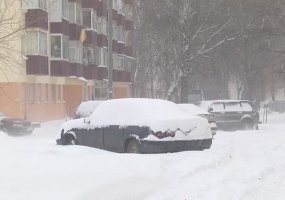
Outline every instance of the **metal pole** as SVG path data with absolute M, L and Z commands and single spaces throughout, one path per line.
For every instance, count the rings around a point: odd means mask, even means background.
M 112 99 L 113 97 L 113 54 L 112 49 L 113 31 L 112 14 L 113 4 L 113 0 L 108 0 L 108 99 Z

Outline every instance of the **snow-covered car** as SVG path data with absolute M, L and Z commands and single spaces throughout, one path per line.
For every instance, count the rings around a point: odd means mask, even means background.
M 203 117 L 207 119 L 211 128 L 212 134 L 215 135 L 217 131 L 217 125 L 214 119 L 214 115 L 208 112 L 193 104 L 178 104 L 179 107 L 185 111 L 192 115 L 197 115 L 201 117 Z
M 74 118 L 76 119 L 81 118 L 85 118 L 90 116 L 99 104 L 103 102 L 104 101 L 87 101 L 85 102 L 81 102 L 78 107 L 75 113 L 75 117 Z
M 92 114 L 89 118 L 76 119 L 65 122 L 62 126 L 61 134 L 61 138 L 57 140 L 57 144 L 70 145 L 83 145 L 107 150 L 117 152 L 140 153 L 153 153 L 174 152 L 190 150 L 201 150 L 210 148 L 212 143 L 212 134 L 207 120 L 198 116 L 190 115 L 178 107 L 177 104 L 163 100 L 129 98 L 129 99 L 108 100 L 101 103 Z
M 0 112 L 0 130 L 8 134 L 14 135 L 25 134 L 31 134 L 35 128 L 40 127 L 40 123 L 32 122 L 19 118 L 15 118 L 7 117 L 4 113 Z
M 212 101 L 201 101 L 199 104 L 200 107 L 210 113 L 213 114 L 218 127 L 218 129 L 227 130 L 249 130 L 258 129 L 259 119 L 259 112 L 255 111 L 253 106 L 251 102 L 247 100 L 214 100 Z

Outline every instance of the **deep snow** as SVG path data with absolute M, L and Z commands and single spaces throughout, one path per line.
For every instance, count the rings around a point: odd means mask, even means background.
M 31 135 L 22 137 L 11 137 L 0 132 L 0 200 L 107 200 L 111 199 L 128 200 L 209 200 L 213 199 L 222 200 L 254 200 L 285 200 L 285 115 L 273 114 L 269 116 L 269 124 L 261 126 L 261 131 L 238 132 L 218 132 L 214 139 L 212 149 L 201 152 L 184 152 L 167 154 L 141 155 L 119 154 L 81 146 L 55 146 L 55 139 L 59 137 L 58 129 L 61 125 L 61 121 L 45 123 Z

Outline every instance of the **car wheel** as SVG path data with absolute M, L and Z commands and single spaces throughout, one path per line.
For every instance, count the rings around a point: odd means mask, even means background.
M 33 133 L 34 129 L 33 130 L 27 131 L 24 133 L 28 135 Z
M 66 135 L 65 144 L 66 145 L 76 145 L 77 143 L 76 139 L 73 137 L 75 136 L 69 135 L 67 137 Z
M 242 123 L 242 130 L 253 130 L 254 128 L 254 127 L 253 123 L 249 121 L 246 121 Z
M 8 132 L 6 128 L 2 127 L 1 130 L 2 131 L 7 134 L 8 134 Z
M 126 152 L 129 153 L 139 154 L 140 152 L 140 150 L 138 142 L 135 140 L 133 139 L 129 141 L 127 145 Z

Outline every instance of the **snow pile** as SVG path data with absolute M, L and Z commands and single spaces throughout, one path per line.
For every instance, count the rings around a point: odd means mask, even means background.
M 87 117 L 91 115 L 98 105 L 104 101 L 85 101 L 87 102 L 82 102 L 77 109 L 76 114 L 75 112 L 76 116 L 84 117 Z
M 72 120 L 62 125 L 65 132 L 74 128 L 86 128 L 90 129 L 96 127 L 102 127 L 111 125 L 128 126 L 133 126 L 148 127 L 155 132 L 162 131 L 160 132 L 172 131 L 176 132 L 175 138 L 170 140 L 203 139 L 212 138 L 212 136 L 208 122 L 204 119 L 200 117 L 190 115 L 181 109 L 174 103 L 165 100 L 143 99 L 136 99 L 130 98 L 128 99 L 121 99 L 104 101 L 99 105 L 89 118 L 91 124 L 86 124 L 83 119 Z M 149 140 L 154 140 L 155 138 L 150 137 Z M 169 140 L 169 138 L 165 138 L 165 140 Z
M 55 140 L 58 136 L 57 131 L 63 121 L 45 123 L 31 135 L 23 137 L 10 137 L 0 131 L 0 155 L 1 159 L 0 172 L 0 200 L 88 200 L 159 200 L 273 200 L 284 200 L 285 192 L 285 158 L 285 136 L 284 132 L 285 126 L 285 115 L 274 114 L 269 116 L 268 124 L 260 125 L 260 130 L 229 132 L 218 132 L 214 140 L 211 149 L 203 151 L 191 151 L 175 153 L 148 155 L 136 155 L 115 153 L 82 146 L 67 146 L 55 145 Z

